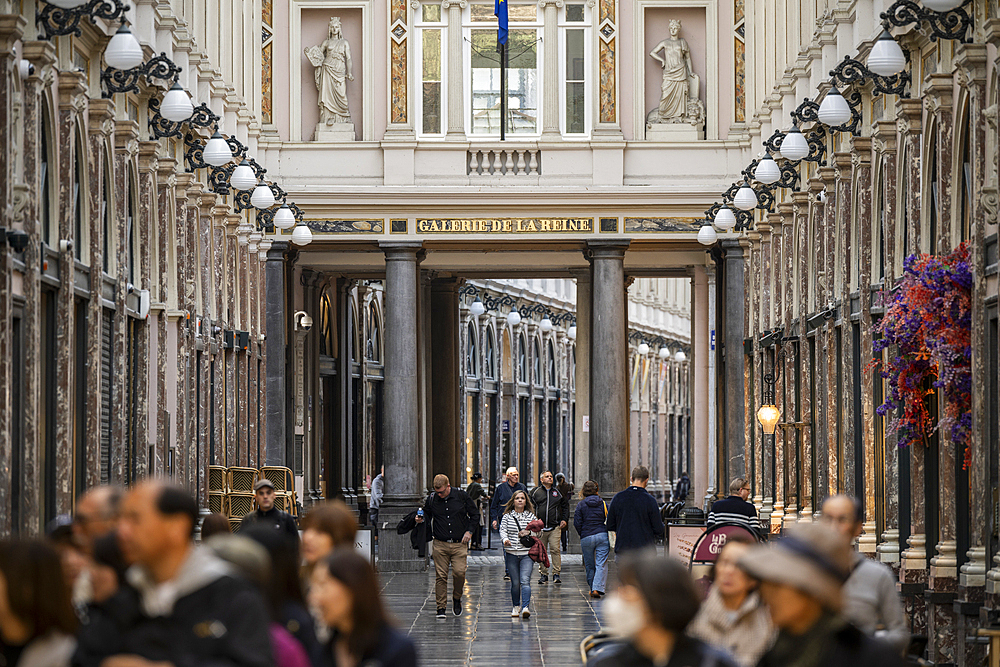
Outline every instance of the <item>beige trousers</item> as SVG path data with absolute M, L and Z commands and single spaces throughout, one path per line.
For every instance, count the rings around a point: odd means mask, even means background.
M 541 533 L 540 539 L 548 552 L 549 557 L 553 572 L 556 576 L 561 573 L 561 537 L 562 529 L 557 527 L 550 531 Z M 548 569 L 539 563 L 541 575 L 548 575 Z
M 450 565 L 453 576 L 453 598 L 457 599 L 462 597 L 466 578 L 468 546 L 462 543 L 452 543 L 433 540 L 433 558 L 436 574 L 435 593 L 437 609 L 446 608 L 448 600 L 447 595 L 448 572 Z

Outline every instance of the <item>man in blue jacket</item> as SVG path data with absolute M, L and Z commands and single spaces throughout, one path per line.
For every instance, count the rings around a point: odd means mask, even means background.
M 654 545 L 656 537 L 664 535 L 665 529 L 656 500 L 645 490 L 649 480 L 649 470 L 644 466 L 638 466 L 631 472 L 631 486 L 615 495 L 609 508 L 607 521 L 608 531 L 616 531 L 615 546 L 616 559 L 624 552 L 645 548 Z

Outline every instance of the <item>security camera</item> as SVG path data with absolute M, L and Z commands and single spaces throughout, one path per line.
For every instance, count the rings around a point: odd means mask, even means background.
M 34 74 L 35 69 L 34 65 L 27 60 L 21 59 L 18 63 L 18 69 L 19 75 L 21 79 L 26 79 Z
M 61 252 L 67 253 L 72 251 L 74 247 L 73 240 L 69 239 L 61 239 L 58 244 L 60 253 Z
M 824 190 L 819 192 L 818 192 L 816 196 L 816 201 L 819 202 L 825 202 L 826 200 L 826 191 Z
M 21 253 L 27 249 L 29 241 L 29 236 L 26 232 L 18 230 L 6 230 L 6 240 L 14 252 Z
M 313 327 L 313 319 L 304 311 L 297 311 L 294 315 L 293 321 L 295 330 L 298 331 L 308 332 Z

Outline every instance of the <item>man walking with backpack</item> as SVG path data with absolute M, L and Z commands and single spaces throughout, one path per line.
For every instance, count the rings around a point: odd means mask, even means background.
M 536 516 L 543 521 L 545 525 L 540 538 L 549 553 L 553 572 L 553 584 L 561 584 L 561 533 L 567 527 L 569 516 L 569 505 L 568 501 L 554 484 L 554 476 L 549 470 L 541 474 L 540 479 L 541 485 L 535 488 L 531 494 L 531 500 L 535 507 Z M 540 578 L 538 583 L 542 585 L 548 583 L 548 568 L 540 562 Z

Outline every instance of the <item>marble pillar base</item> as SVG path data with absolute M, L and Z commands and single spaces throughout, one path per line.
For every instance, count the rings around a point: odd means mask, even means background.
M 650 141 L 670 143 L 676 143 L 696 141 L 704 139 L 704 131 L 686 123 L 669 124 L 661 123 L 649 126 L 646 130 L 646 140 Z
M 861 535 L 858 539 L 858 551 L 871 558 L 875 557 L 877 547 L 876 526 L 875 522 L 865 522 L 863 525 L 863 531 Z
M 381 506 L 379 514 L 379 522 L 386 527 L 379 531 L 379 548 L 377 568 L 381 572 L 409 572 L 424 571 L 427 566 L 427 559 L 419 557 L 416 550 L 411 547 L 410 534 L 399 535 L 396 531 L 396 526 L 401 519 L 418 507 L 422 502 L 416 498 L 412 502 L 391 504 L 387 501 Z M 428 542 L 428 556 L 432 545 Z
M 899 535 L 899 531 L 895 529 L 889 529 L 883 533 L 882 542 L 877 547 L 877 557 L 881 562 L 889 564 L 898 564 L 900 560 Z
M 968 588 L 985 587 L 986 583 L 986 551 L 985 547 L 974 547 L 967 552 L 968 561 L 960 567 L 959 580 L 959 585 Z
M 770 516 L 770 522 L 771 526 L 770 530 L 771 534 L 780 534 L 784 524 L 785 513 L 784 508 L 784 503 L 778 500 L 775 504 Z
M 314 141 L 319 142 L 351 142 L 355 141 L 355 126 L 351 123 L 335 123 L 331 125 L 322 124 L 317 126 L 314 134 Z
M 798 522 L 799 519 L 796 506 L 792 503 L 786 510 L 783 520 L 783 526 L 782 528 L 783 532 L 793 525 Z

